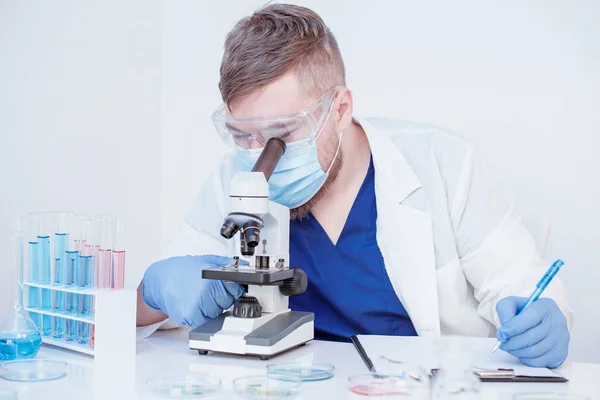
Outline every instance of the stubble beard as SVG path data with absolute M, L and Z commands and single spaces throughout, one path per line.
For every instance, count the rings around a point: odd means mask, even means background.
M 329 172 L 329 174 L 324 184 L 310 200 L 304 204 L 300 206 L 290 210 L 290 219 L 293 221 L 301 221 L 306 218 L 307 218 L 315 204 L 317 204 L 328 192 L 335 181 L 343 165 L 343 150 L 340 148 L 337 156 Z

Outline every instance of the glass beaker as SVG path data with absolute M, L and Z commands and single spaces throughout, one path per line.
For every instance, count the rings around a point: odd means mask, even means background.
M 474 400 L 480 398 L 480 380 L 473 371 L 473 361 L 472 344 L 467 337 L 448 336 L 437 338 L 434 345 L 439 364 L 439 369 L 434 375 L 432 385 L 432 399 L 443 399 Z
M 0 360 L 4 361 L 17 359 L 32 358 L 36 356 L 42 343 L 40 332 L 35 324 L 23 307 L 23 276 L 24 242 L 23 224 L 21 218 L 17 217 L 12 220 L 13 233 L 12 234 L 12 242 L 13 256 L 12 265 L 9 269 L 9 287 L 10 299 L 12 303 L 9 312 L 4 316 L 0 322 Z

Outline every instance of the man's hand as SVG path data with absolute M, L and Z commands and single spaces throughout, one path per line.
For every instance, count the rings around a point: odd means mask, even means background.
M 553 299 L 541 298 L 531 304 L 517 316 L 517 312 L 528 299 L 517 297 L 507 297 L 498 302 L 496 309 L 502 326 L 497 330 L 497 337 L 503 343 L 499 348 L 518 358 L 523 364 L 534 367 L 544 367 L 555 368 L 560 366 L 565 360 L 567 356 L 570 337 L 566 319 Z
M 216 280 L 208 280 L 202 279 L 202 269 L 226 265 L 230 263 L 230 258 L 215 256 L 187 256 L 183 257 L 175 257 L 159 261 L 151 265 L 147 270 L 142 281 L 141 288 L 143 301 L 154 310 L 160 310 L 178 325 L 200 326 L 208 319 L 214 318 L 233 305 L 236 299 L 244 293 L 242 286 L 235 283 L 226 283 Z

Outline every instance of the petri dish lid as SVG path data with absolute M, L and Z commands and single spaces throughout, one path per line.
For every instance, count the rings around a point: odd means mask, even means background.
M 585 396 L 573 394 L 561 393 L 555 393 L 533 392 L 528 393 L 524 393 L 514 394 L 513 397 L 514 400 L 591 400 L 591 398 Z
M 375 374 L 364 374 L 362 375 L 353 375 L 348 378 L 349 388 L 352 392 L 362 395 L 371 396 L 396 395 L 410 395 L 418 386 L 415 382 L 409 379 L 406 374 L 397 375 Z
M 333 377 L 334 366 L 327 363 L 313 363 L 291 362 L 284 362 L 267 365 L 267 375 L 290 375 L 298 378 L 304 381 L 315 381 L 328 379 Z
M 0 377 L 6 380 L 15 381 L 29 382 L 48 381 L 63 378 L 67 373 L 67 363 L 62 361 L 58 361 L 38 359 L 30 359 L 28 360 L 17 360 L 5 362 L 0 365 Z
M 268 374 L 270 375 L 254 375 L 237 378 L 233 380 L 233 385 L 235 393 L 244 399 L 255 400 L 279 398 L 295 398 L 299 393 L 299 388 L 302 382 L 300 378 L 289 375 Z
M 267 375 L 289 375 L 294 376 L 303 381 L 319 381 L 331 378 L 333 375 L 334 366 L 326 363 L 314 363 L 292 362 L 281 362 L 283 363 L 278 363 L 267 365 Z
M 148 380 L 146 383 L 155 396 L 161 398 L 202 398 L 214 395 L 221 390 L 221 382 L 219 379 L 203 375 L 186 374 L 178 377 L 164 377 Z

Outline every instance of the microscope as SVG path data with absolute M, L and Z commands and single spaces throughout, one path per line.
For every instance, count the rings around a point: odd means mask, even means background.
M 250 173 L 241 171 L 232 178 L 229 197 L 231 212 L 227 215 L 220 231 L 221 236 L 229 240 L 230 253 L 233 257 L 229 265 L 203 270 L 202 278 L 241 283 L 246 293 L 237 299 L 232 309 L 190 331 L 189 338 L 189 348 L 198 350 L 199 354 L 206 355 L 209 351 L 234 354 L 259 356 L 263 360 L 267 360 L 272 356 L 302 345 L 314 338 L 314 313 L 291 311 L 289 307 L 289 297 L 304 293 L 308 284 L 306 273 L 300 269 L 289 267 L 289 208 L 269 200 L 269 179 L 286 148 L 285 142 L 277 138 L 270 138 Z

